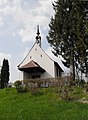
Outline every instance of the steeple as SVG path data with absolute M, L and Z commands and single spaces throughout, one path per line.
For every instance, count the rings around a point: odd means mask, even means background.
M 36 35 L 37 33 L 36 38 L 36 42 L 41 48 L 41 36 L 39 36 L 40 32 L 39 31 L 39 25 L 37 25 L 37 31 Z

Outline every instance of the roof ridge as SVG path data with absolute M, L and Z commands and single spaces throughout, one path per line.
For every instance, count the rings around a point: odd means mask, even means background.
M 32 60 L 29 62 L 33 61 L 32 62 L 34 65 L 35 66 L 37 67 L 37 65 L 40 66 L 37 64 L 36 63 L 36 62 Z

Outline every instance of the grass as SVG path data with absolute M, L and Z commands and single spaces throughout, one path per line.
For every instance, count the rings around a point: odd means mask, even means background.
M 59 99 L 58 93 L 52 92 L 55 90 L 49 89 L 44 89 L 42 95 L 38 95 L 36 96 L 32 95 L 29 93 L 17 93 L 15 89 L 10 88 L 8 89 L 4 89 L 0 90 L 0 120 L 87 120 L 88 118 L 88 105 L 86 104 L 75 102 L 69 102 L 63 101 Z

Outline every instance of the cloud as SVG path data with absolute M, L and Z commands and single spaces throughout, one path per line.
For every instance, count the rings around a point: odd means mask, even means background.
M 4 25 L 3 20 L 4 19 L 0 18 L 0 27 L 3 27 Z
M 36 28 L 35 28 L 38 23 L 40 25 L 42 29 L 41 32 L 44 33 L 42 32 L 47 31 L 49 22 L 50 22 L 50 17 L 52 16 L 53 12 L 52 5 L 52 1 L 50 0 L 46 1 L 48 0 L 39 0 L 37 1 L 37 5 L 34 6 L 36 7 L 31 8 L 31 7 L 26 9 L 25 7 L 25 10 L 22 6 L 22 2 L 24 3 L 24 7 L 26 5 L 27 1 L 26 2 L 23 0 L 13 0 L 15 1 L 8 0 L 4 0 L 4 2 L 1 2 L 1 5 L 4 7 L 1 7 L 0 12 L 1 15 L 5 17 L 10 16 L 12 17 L 15 24 L 13 25 L 18 27 L 17 34 L 17 36 L 18 34 L 23 42 L 29 41 L 33 41 L 34 40 L 34 36 L 35 34 Z M 31 5 L 32 4 L 32 0 L 30 0 Z M 12 27 L 11 25 L 10 27 Z M 17 26 L 18 25 L 20 26 Z
M 8 0 L 0 0 L 0 7 L 6 4 L 7 4 Z
M 21 55 L 20 58 L 21 56 L 22 60 L 26 57 L 29 51 L 29 48 L 27 46 L 24 51 Z
M 15 20 L 17 21 L 21 20 L 19 21 L 23 23 L 23 27 L 20 29 L 18 33 L 21 37 L 23 42 L 28 41 L 33 41 L 34 39 L 35 32 L 36 30 L 35 26 L 38 24 L 41 26 L 42 30 L 42 31 L 46 31 L 47 30 L 50 19 L 49 18 L 51 17 L 53 9 L 52 11 L 52 8 L 51 1 L 47 1 L 45 0 L 41 1 L 41 0 L 39 1 L 39 5 L 32 9 L 27 10 L 23 11 L 20 7 L 19 9 L 18 16 L 15 16 Z
M 30 25 L 31 26 L 25 26 L 25 28 L 21 28 L 18 33 L 18 36 L 19 34 L 23 42 L 28 41 L 34 41 L 34 36 L 35 36 L 34 32 L 34 28 Z

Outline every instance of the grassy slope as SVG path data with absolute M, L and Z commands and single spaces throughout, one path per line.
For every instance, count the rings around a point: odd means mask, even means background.
M 77 103 L 73 102 L 68 102 L 62 101 L 58 99 L 58 94 L 56 94 L 51 91 L 48 92 L 48 90 L 42 95 L 38 96 L 34 96 L 29 93 L 27 93 L 21 94 L 17 93 L 15 89 L 2 89 L 4 90 L 0 90 L 0 120 L 88 120 L 88 105 L 86 104 Z

